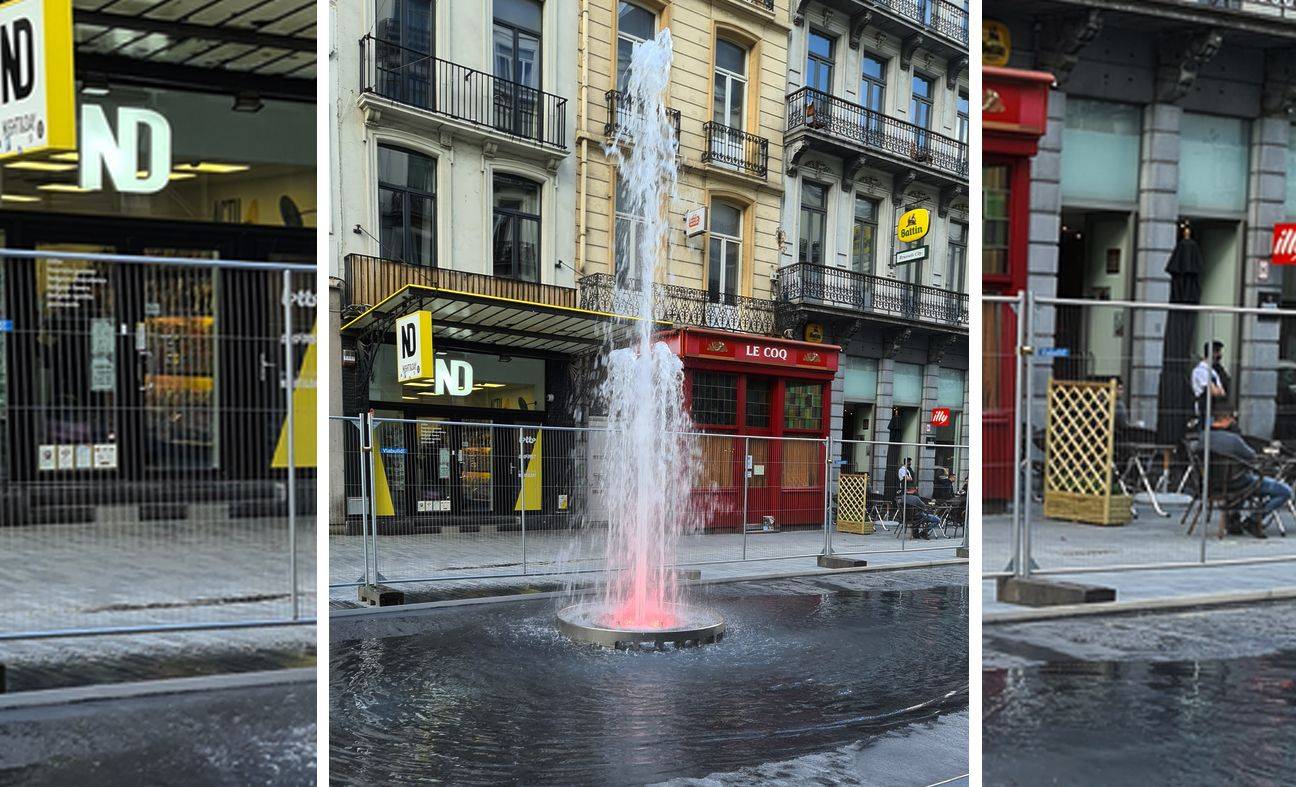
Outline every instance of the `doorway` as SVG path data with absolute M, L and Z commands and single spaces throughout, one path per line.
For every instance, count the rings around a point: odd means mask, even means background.
M 1059 247 L 1058 296 L 1093 301 L 1128 300 L 1132 295 L 1134 217 L 1132 213 L 1116 211 L 1089 211 L 1068 209 L 1063 211 Z M 1057 307 L 1056 346 L 1069 349 L 1069 356 L 1054 360 L 1054 375 L 1061 379 L 1096 379 L 1124 375 L 1131 331 L 1127 309 L 1084 307 Z
M 873 403 L 846 403 L 844 407 L 841 437 L 842 441 L 867 441 L 872 439 Z M 854 473 L 869 473 L 871 478 L 871 453 L 873 446 L 867 443 L 844 443 L 842 452 L 843 472 Z

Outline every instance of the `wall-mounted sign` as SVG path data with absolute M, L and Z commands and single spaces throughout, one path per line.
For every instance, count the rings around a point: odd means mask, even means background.
M 74 52 L 71 0 L 15 0 L 0 5 L 0 159 L 51 149 L 70 150 L 76 148 Z
M 895 264 L 898 265 L 911 263 L 926 259 L 929 254 L 930 247 L 926 246 L 921 246 L 914 248 L 898 252 L 895 257 Z
M 1272 248 L 1272 265 L 1296 265 L 1296 224 L 1292 223 L 1276 224 L 1274 228 Z
M 983 65 L 995 67 L 1002 67 L 1007 65 L 1009 61 L 1012 47 L 1011 32 L 1005 24 L 992 20 L 984 20 L 982 35 Z
M 466 396 L 472 393 L 474 385 L 474 375 L 473 368 L 467 360 L 453 360 L 447 361 L 438 357 L 435 362 L 435 369 L 434 392 L 438 395 Z
M 947 407 L 933 408 L 931 415 L 930 425 L 935 428 L 948 427 L 951 423 L 951 410 Z
M 824 329 L 822 324 L 816 323 L 807 323 L 804 330 L 804 339 L 809 342 L 816 343 L 822 343 L 824 340 Z
M 924 208 L 915 208 L 902 214 L 897 222 L 896 235 L 898 241 L 906 243 L 918 241 L 926 236 L 930 228 L 930 211 Z
M 81 107 L 80 188 L 99 191 L 102 187 L 102 173 L 106 169 L 116 190 L 125 193 L 154 193 L 163 189 L 168 183 L 171 165 L 171 141 L 170 126 L 162 115 L 151 110 L 123 107 L 117 108 L 115 136 L 102 107 L 88 104 Z M 149 161 L 139 161 L 140 139 L 142 130 L 147 130 L 149 138 Z
M 728 359 L 739 362 L 829 370 L 836 371 L 839 360 L 839 349 L 825 344 L 823 349 L 809 349 L 795 342 L 762 341 L 739 338 L 719 338 L 712 335 L 689 334 L 682 354 L 715 359 Z
M 434 376 L 434 360 L 432 318 L 431 313 L 423 309 L 396 319 L 397 380 L 401 383 L 432 380 Z
M 692 238 L 702 234 L 706 231 L 706 210 L 703 206 L 689 211 L 685 215 L 685 231 L 686 237 Z

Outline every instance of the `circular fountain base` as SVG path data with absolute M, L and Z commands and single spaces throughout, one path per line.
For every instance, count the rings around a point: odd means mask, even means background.
M 713 643 L 723 639 L 725 628 L 724 619 L 713 611 L 682 605 L 672 605 L 677 624 L 670 627 L 655 629 L 629 629 L 617 628 L 603 622 L 606 617 L 606 607 L 598 603 L 587 602 L 566 607 L 557 613 L 557 626 L 560 631 L 574 641 L 617 649 L 663 649 L 669 646 L 679 649 Z

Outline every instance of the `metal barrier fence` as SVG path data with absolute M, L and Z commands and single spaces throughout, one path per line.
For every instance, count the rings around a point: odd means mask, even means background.
M 606 450 L 606 429 L 498 424 L 363 416 L 332 418 L 333 472 L 342 474 L 330 515 L 330 587 L 342 590 L 376 582 L 399 583 L 575 574 L 608 570 L 603 554 L 608 516 L 604 490 L 619 464 Z M 950 550 L 966 544 L 964 493 L 968 454 L 965 445 L 706 434 L 696 434 L 698 456 L 692 489 L 686 490 L 697 525 L 680 539 L 679 566 L 816 557 L 820 555 Z M 908 456 L 920 495 L 898 496 L 897 469 Z M 838 491 L 849 487 L 852 517 L 843 525 Z M 948 464 L 958 480 L 945 478 Z
M 983 531 L 983 577 L 1296 561 L 1296 511 L 1289 491 L 1296 482 L 1296 363 L 1279 359 L 1296 334 L 1296 310 L 1049 298 L 1023 294 L 985 297 L 984 453 L 986 474 Z M 1214 342 L 1222 343 L 1220 360 L 1213 358 Z
M 308 623 L 314 619 L 315 282 L 313 265 L 26 250 L 0 250 L 0 589 L 7 601 L 0 613 L 0 640 L 93 634 Z

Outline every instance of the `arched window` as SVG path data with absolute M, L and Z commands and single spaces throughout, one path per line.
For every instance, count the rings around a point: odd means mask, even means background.
M 737 294 L 742 268 L 742 230 L 743 210 L 741 206 L 718 199 L 711 202 L 709 231 L 710 237 L 708 257 L 708 293 L 711 301 L 717 303 L 731 303 Z
M 628 79 L 628 70 L 635 47 L 655 37 L 657 23 L 655 14 L 639 5 L 622 1 L 618 6 L 616 65 L 616 89 L 621 92 L 626 90 Z

